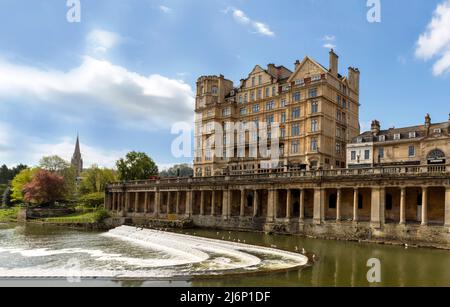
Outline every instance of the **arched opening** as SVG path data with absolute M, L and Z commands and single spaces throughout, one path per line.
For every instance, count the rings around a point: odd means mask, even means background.
M 444 164 L 446 163 L 445 154 L 442 150 L 438 149 L 435 149 L 430 152 L 427 157 L 427 163 L 430 165 Z

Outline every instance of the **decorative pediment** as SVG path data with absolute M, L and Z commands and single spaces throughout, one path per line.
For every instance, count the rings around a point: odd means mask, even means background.
M 328 72 L 327 69 L 312 59 L 308 57 L 305 57 L 302 62 L 298 63 L 294 73 L 291 76 L 288 81 L 288 82 L 292 82 L 296 80 L 301 80 L 312 77 L 317 75 L 321 75 Z

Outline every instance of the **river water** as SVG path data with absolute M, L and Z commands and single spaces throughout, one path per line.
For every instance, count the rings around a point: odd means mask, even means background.
M 292 286 L 450 286 L 450 251 L 410 248 L 349 242 L 309 239 L 301 237 L 238 232 L 199 230 L 184 230 L 177 234 L 124 227 L 104 233 L 34 225 L 0 225 L 0 285 L 85 286 Z M 372 284 L 367 281 L 367 261 L 373 258 L 379 259 L 381 266 L 381 283 Z M 301 253 L 303 249 L 310 258 L 310 263 Z

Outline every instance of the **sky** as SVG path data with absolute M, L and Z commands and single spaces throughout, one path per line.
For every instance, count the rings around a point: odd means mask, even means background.
M 384 128 L 422 124 L 426 113 L 430 113 L 433 122 L 447 121 L 450 112 L 448 87 L 450 82 L 450 0 L 369 0 L 382 5 L 375 23 L 368 16 L 367 0 L 282 0 L 278 1 L 262 0 L 80 0 L 79 22 L 69 22 L 68 15 L 78 17 L 64 0 L 0 0 L 0 164 L 14 165 L 21 163 L 36 165 L 41 157 L 56 154 L 70 161 L 79 132 L 85 167 L 94 164 L 113 168 L 116 160 L 132 150 L 147 152 L 162 168 L 178 163 L 193 162 L 191 157 L 175 157 L 171 152 L 171 144 L 177 136 L 171 132 L 173 124 L 181 122 L 191 125 L 193 121 L 195 82 L 200 75 L 222 74 L 237 84 L 258 64 L 264 67 L 270 62 L 293 69 L 294 62 L 308 55 L 328 67 L 328 50 L 333 47 L 340 57 L 339 69 L 341 74 L 347 74 L 347 66 L 357 67 L 361 70 L 360 119 L 362 130 L 367 129 L 373 119 L 379 119 Z

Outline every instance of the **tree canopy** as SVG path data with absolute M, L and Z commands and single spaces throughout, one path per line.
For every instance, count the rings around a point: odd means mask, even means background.
M 17 174 L 13 180 L 11 185 L 12 187 L 12 200 L 16 202 L 23 202 L 24 200 L 23 190 L 25 185 L 32 181 L 33 178 L 39 169 L 37 168 L 28 168 L 23 170 L 18 174 Z
M 167 170 L 161 171 L 160 176 L 163 177 L 192 177 L 194 173 L 193 169 L 187 164 L 178 164 L 180 165 L 175 165 Z
M 37 205 L 43 205 L 52 204 L 63 199 L 66 193 L 65 189 L 65 185 L 64 178 L 60 175 L 55 172 L 51 172 L 47 170 L 39 169 L 34 175 L 31 181 L 24 186 L 23 189 L 24 200 L 29 203 Z
M 50 156 L 44 157 L 40 160 L 39 165 L 40 168 L 51 172 L 56 172 L 60 173 L 65 170 L 71 167 L 70 163 L 69 163 L 60 157 L 56 155 L 52 156 Z
M 107 184 L 112 182 L 117 181 L 117 176 L 115 171 L 110 169 L 102 168 L 97 167 L 99 166 L 93 165 L 92 167 L 86 170 L 82 174 L 82 180 L 80 186 L 80 193 L 84 195 L 86 194 L 104 192 Z
M 145 153 L 133 151 L 127 154 L 125 158 L 120 159 L 116 164 L 118 171 L 118 175 L 120 180 L 126 181 L 133 180 L 145 180 L 158 175 L 158 168 L 154 161 L 147 155 Z
M 22 171 L 22 170 L 27 168 L 28 167 L 22 164 L 20 164 L 12 168 L 8 168 L 8 166 L 4 165 L 3 164 L 0 168 L 0 184 L 6 184 L 13 179 L 16 175 Z

